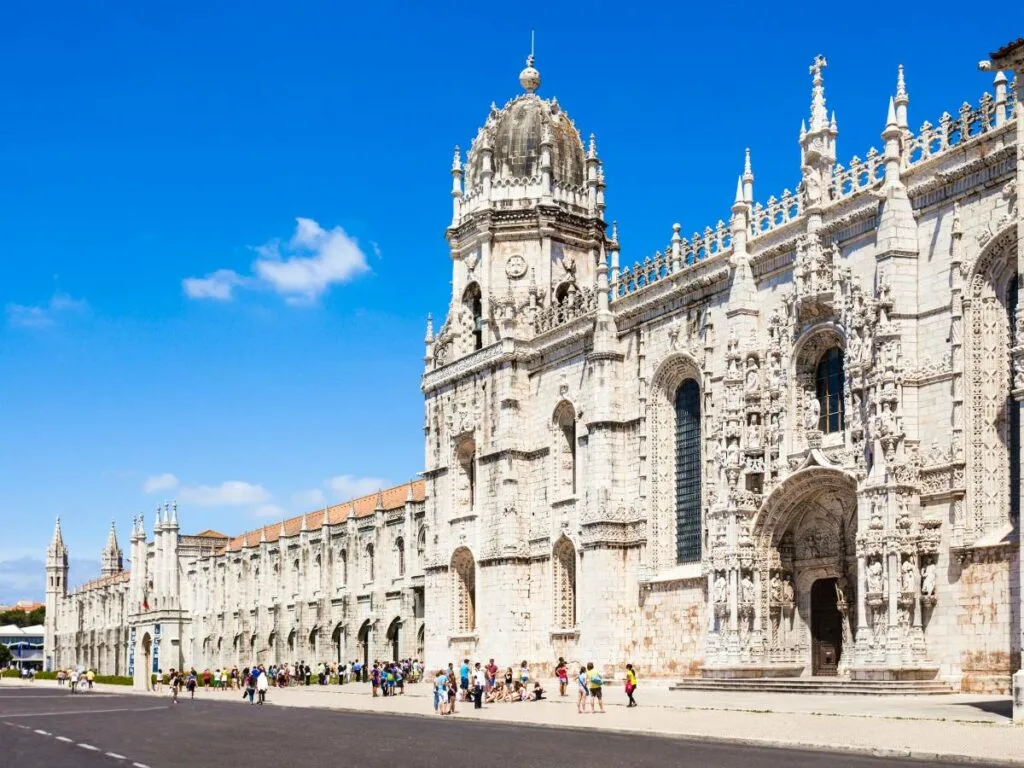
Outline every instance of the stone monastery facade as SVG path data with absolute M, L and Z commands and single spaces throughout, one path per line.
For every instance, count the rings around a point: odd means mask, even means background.
M 309 663 L 422 657 L 424 640 L 423 581 L 423 482 L 418 481 L 251 531 L 234 539 L 211 530 L 193 536 L 180 534 L 176 505 L 158 509 L 151 541 L 141 517 L 133 521 L 129 556 L 134 569 L 126 572 L 113 525 L 102 558 L 102 576 L 69 593 L 67 554 L 58 520 L 48 554 L 45 653 L 48 668 L 88 665 L 104 674 L 134 676 L 137 687 L 148 687 L 150 672 L 188 666 L 199 668 L 305 660 Z
M 452 165 L 452 296 L 446 320 L 436 333 L 428 321 L 425 357 L 425 469 L 420 482 L 230 540 L 212 533 L 181 537 L 175 511 L 159 516 L 152 542 L 136 522 L 129 577 L 112 536 L 101 580 L 66 595 L 66 554 L 57 528 L 48 563 L 47 652 L 58 665 L 95 659 L 103 671 L 160 665 L 210 666 L 254 660 L 421 656 L 434 666 L 467 657 L 549 664 L 559 656 L 616 666 L 631 661 L 642 675 L 729 677 L 839 675 L 857 679 L 942 679 L 966 691 L 1008 691 L 1021 659 L 1020 404 L 1024 396 L 1024 312 L 1018 304 L 1024 121 L 1019 119 L 1024 40 L 992 54 L 992 92 L 912 128 L 909 87 L 900 68 L 892 96 L 878 101 L 881 147 L 840 162 L 837 117 L 826 108 L 824 58 L 812 63 L 810 110 L 800 133 L 797 185 L 758 202 L 749 152 L 728 218 L 686 237 L 676 224 L 665 250 L 627 266 L 606 213 L 605 178 L 593 135 L 586 143 L 557 100 L 542 98 L 532 56 L 519 78 L 524 92 L 489 113 L 464 159 L 457 147 Z

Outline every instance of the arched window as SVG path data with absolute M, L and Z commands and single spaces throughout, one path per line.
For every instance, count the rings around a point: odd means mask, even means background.
M 819 430 L 826 434 L 842 431 L 845 427 L 845 415 L 843 391 L 844 379 L 844 358 L 842 350 L 837 347 L 832 347 L 826 351 L 818 361 L 815 371 L 815 381 L 816 395 L 820 409 Z
M 469 309 L 472 320 L 472 328 L 474 344 L 474 350 L 480 350 L 483 346 L 483 323 L 482 300 L 481 292 L 478 284 L 474 282 L 469 285 L 465 291 L 463 299 L 465 306 Z
M 396 539 L 395 546 L 396 569 L 398 577 L 403 577 L 405 574 L 405 560 L 404 539 L 400 537 Z
M 425 555 L 426 543 L 426 531 L 425 527 L 420 527 L 417 537 L 417 557 L 421 563 Z
M 451 560 L 450 571 L 452 582 L 452 624 L 455 631 L 463 633 L 475 631 L 475 562 L 472 554 L 468 548 L 462 547 L 455 551 Z
M 348 578 L 348 574 L 347 551 L 344 549 L 340 549 L 338 555 L 338 561 L 340 566 L 341 580 L 342 587 L 343 586 L 347 585 Z
M 553 617 L 556 628 L 563 629 L 570 629 L 576 626 L 576 564 L 575 549 L 571 541 L 563 535 L 556 543 L 553 548 L 552 558 L 553 564 Z
M 676 390 L 674 401 L 676 421 L 675 447 L 676 493 L 676 558 L 678 563 L 698 562 L 701 558 L 702 519 L 701 510 L 701 415 L 700 388 L 694 379 L 687 379 Z
M 1006 407 L 1008 416 L 1007 421 L 1007 445 L 1009 460 L 1009 484 L 1010 514 L 1012 522 L 1019 520 L 1021 496 L 1020 491 L 1021 470 L 1020 439 L 1020 404 L 1013 398 L 1012 394 L 1008 394 Z M 1007 285 L 1006 309 L 1010 335 L 1010 346 L 1014 347 L 1018 344 L 1016 319 L 1019 292 L 1018 277 L 1015 273 Z M 1012 369 L 1009 373 L 1010 388 L 1013 389 L 1013 374 Z
M 366 562 L 367 582 L 373 582 L 375 578 L 374 547 L 372 543 L 371 543 L 366 546 Z
M 566 401 L 562 401 L 556 408 L 553 416 L 555 432 L 555 459 L 557 463 L 555 475 L 558 487 L 556 494 L 556 500 L 576 493 L 576 448 L 577 444 L 575 411 L 573 405 Z
M 456 478 L 456 506 L 459 513 L 463 514 L 471 511 L 475 508 L 476 492 L 476 464 L 475 441 L 471 438 L 466 438 L 459 445 L 456 455 L 459 471 Z

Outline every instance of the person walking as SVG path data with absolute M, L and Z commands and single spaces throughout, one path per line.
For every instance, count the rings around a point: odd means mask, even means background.
M 250 705 L 254 705 L 254 699 L 256 688 L 256 683 L 255 670 L 250 670 L 245 679 L 245 691 L 243 695 L 243 699 L 248 698 Z
M 195 692 L 197 685 L 197 679 L 194 671 L 189 673 L 188 677 L 186 679 L 185 687 L 190 696 L 190 700 L 194 701 Z
M 170 679 L 169 683 L 172 694 L 172 703 L 175 704 L 179 703 L 178 698 L 180 682 L 180 678 L 176 671 L 172 668 L 170 675 Z
M 264 670 L 260 669 L 256 683 L 258 695 L 258 701 L 259 705 L 264 705 L 267 692 L 269 686 L 267 673 Z
M 586 713 L 586 701 L 589 689 L 588 684 L 587 672 L 586 668 L 581 666 L 579 672 L 577 679 L 578 687 L 578 696 L 577 705 L 578 713 L 582 714 Z
M 484 689 L 486 685 L 486 675 L 479 662 L 476 662 L 473 677 L 473 687 L 472 691 L 473 695 L 474 709 L 482 709 L 482 701 Z
M 634 693 L 637 686 L 637 680 L 635 672 L 631 663 L 626 665 L 626 674 L 625 689 L 628 699 L 627 707 L 636 707 L 637 704 L 634 698 Z
M 591 713 L 595 713 L 595 705 L 599 703 L 601 713 L 605 712 L 602 693 L 603 679 L 599 672 L 594 667 L 593 662 L 587 662 L 587 678 L 591 703 Z

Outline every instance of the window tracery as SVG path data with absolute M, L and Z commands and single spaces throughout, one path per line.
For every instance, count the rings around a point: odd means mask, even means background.
M 555 446 L 554 454 L 556 465 L 554 475 L 558 487 L 555 495 L 556 499 L 571 496 L 576 493 L 577 479 L 577 448 L 576 419 L 574 406 L 567 401 L 562 401 L 555 409 L 553 419 Z
M 818 401 L 819 411 L 818 430 L 825 434 L 840 432 L 845 429 L 845 409 L 843 389 L 845 376 L 843 351 L 838 347 L 831 347 L 822 354 L 817 363 L 815 370 L 815 395 Z
M 452 625 L 455 631 L 463 633 L 475 631 L 475 562 L 472 554 L 469 549 L 462 547 L 455 551 L 451 560 L 450 571 L 452 582 Z
M 576 555 L 574 544 L 564 535 L 554 545 L 552 554 L 553 574 L 553 617 L 555 627 L 562 629 L 570 629 L 576 626 Z
M 688 378 L 677 388 L 674 398 L 676 423 L 675 442 L 676 561 L 680 563 L 697 562 L 701 559 L 702 529 L 701 502 L 701 399 L 699 384 L 694 379 Z

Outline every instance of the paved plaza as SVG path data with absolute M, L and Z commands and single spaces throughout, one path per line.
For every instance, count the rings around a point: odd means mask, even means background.
M 536 766 L 742 766 L 746 768 L 828 763 L 837 766 L 892 766 L 912 757 L 934 766 L 962 763 L 1024 765 L 1024 730 L 1009 724 L 1010 705 L 1006 698 L 957 695 L 909 698 L 674 692 L 661 685 L 641 686 L 637 710 L 626 710 L 620 690 L 608 689 L 607 713 L 579 715 L 570 698 L 494 705 L 477 712 L 463 704 L 453 719 L 433 715 L 428 686 L 409 685 L 407 695 L 373 699 L 365 685 L 270 689 L 267 708 L 243 704 L 240 692 L 199 692 L 195 700 L 173 705 L 168 694 L 139 694 L 108 685 L 75 696 L 51 683 L 17 684 L 5 681 L 0 690 L 0 742 L 11 765 L 54 768 L 119 764 L 156 768 L 167 765 L 278 766 L 282 760 L 311 768 L 336 764 L 339 755 L 351 756 L 347 763 L 360 766 L 395 765 L 397 749 L 403 764 L 413 766 L 449 765 L 451 749 L 434 749 L 431 744 L 480 744 L 487 754 L 515 754 L 515 763 Z M 268 749 L 247 748 L 244 734 L 275 734 Z

